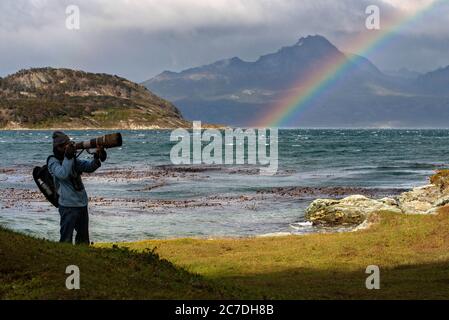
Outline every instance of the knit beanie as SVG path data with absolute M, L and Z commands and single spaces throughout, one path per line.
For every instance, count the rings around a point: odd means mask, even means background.
M 70 139 L 64 132 L 60 131 L 55 131 L 52 136 L 53 140 L 53 146 L 56 146 L 65 144 L 70 141 Z

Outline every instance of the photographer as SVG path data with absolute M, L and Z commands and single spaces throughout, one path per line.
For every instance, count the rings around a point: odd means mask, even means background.
M 106 151 L 102 148 L 98 148 L 94 155 L 94 159 L 90 161 L 76 159 L 76 149 L 74 144 L 66 134 L 60 131 L 55 131 L 52 136 L 53 140 L 53 155 L 48 158 L 48 170 L 53 177 L 56 189 L 59 195 L 60 231 L 60 242 L 65 242 L 72 243 L 73 239 L 73 231 L 76 230 L 75 244 L 89 244 L 88 217 L 88 198 L 81 177 L 82 172 L 91 173 L 98 169 L 105 160 L 107 156 Z

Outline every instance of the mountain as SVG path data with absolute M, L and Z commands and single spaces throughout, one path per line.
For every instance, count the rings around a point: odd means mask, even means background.
M 273 53 L 264 55 L 253 62 L 244 61 L 236 57 L 218 61 L 208 65 L 188 69 L 178 73 L 165 71 L 142 84 L 157 94 L 175 103 L 187 119 L 221 123 L 239 126 L 251 125 L 255 119 L 268 112 L 291 94 L 295 84 L 308 79 L 328 61 L 343 61 L 345 66 L 344 71 L 336 74 L 330 81 L 331 85 L 307 103 L 307 107 L 303 109 L 299 117 L 289 119 L 285 126 L 318 127 L 406 127 L 449 126 L 449 105 L 447 97 L 441 94 L 431 95 L 420 82 L 436 81 L 444 87 L 440 74 L 427 74 L 421 75 L 403 71 L 400 75 L 385 74 L 366 58 L 342 52 L 323 36 L 316 35 L 301 38 L 294 45 L 284 47 Z M 442 87 L 428 86 L 438 91 Z
M 438 69 L 434 71 L 425 74 L 418 77 L 416 81 L 416 86 L 426 93 L 431 94 L 441 95 L 442 94 L 449 95 L 448 88 L 449 90 L 449 66 Z
M 399 68 L 401 69 L 384 71 L 387 75 L 400 78 L 409 80 L 412 79 L 416 79 L 423 74 L 420 73 L 406 68 Z
M 0 79 L 0 128 L 92 128 L 148 128 L 189 126 L 188 122 L 183 119 L 178 109 L 171 103 L 157 96 L 144 87 L 120 77 L 106 74 L 91 73 L 70 69 L 37 68 L 21 71 Z
M 234 100 L 238 99 L 251 102 L 257 99 L 264 100 L 272 94 L 274 90 L 282 89 L 306 75 L 319 66 L 324 60 L 341 58 L 345 55 L 322 36 L 311 36 L 301 39 L 293 46 L 285 47 L 274 53 L 261 56 L 256 62 L 246 62 L 236 57 L 219 61 L 212 64 L 190 69 L 177 73 L 166 71 L 142 84 L 147 87 L 174 101 L 190 98 L 213 99 L 229 99 Z M 360 58 L 359 63 L 359 71 L 370 73 L 374 76 L 381 75 L 378 69 L 367 60 Z

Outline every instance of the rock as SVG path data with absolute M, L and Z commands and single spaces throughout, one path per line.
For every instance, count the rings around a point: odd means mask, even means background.
M 439 170 L 433 175 L 429 178 L 431 184 L 434 185 L 439 188 L 440 192 L 444 194 L 449 194 L 449 170 L 447 169 L 442 169 L 444 170 Z
M 414 188 L 410 191 L 402 193 L 399 197 L 399 207 L 403 213 L 410 214 L 426 214 L 440 202 L 442 198 L 442 194 L 439 187 L 432 184 L 428 185 Z
M 396 206 L 397 208 L 398 204 L 398 203 L 396 199 L 387 197 L 386 197 L 379 199 L 379 201 L 387 205 Z
M 400 194 L 397 199 L 389 198 L 384 198 L 377 200 L 370 199 L 361 195 L 350 196 L 340 200 L 326 199 L 318 199 L 312 202 L 306 210 L 305 218 L 315 225 L 325 225 L 329 226 L 346 225 L 361 225 L 371 213 L 378 211 L 388 211 L 397 213 L 414 214 L 437 214 L 440 207 L 449 205 L 449 169 L 444 170 L 440 170 L 434 175 L 429 178 L 431 184 L 414 188 L 411 190 Z
M 438 208 L 439 207 L 445 206 L 445 205 L 449 204 L 449 196 L 445 196 L 441 198 L 439 198 L 435 203 L 434 201 L 434 206 Z
M 439 213 L 439 209 L 441 208 L 437 207 L 432 207 L 432 208 L 426 211 L 425 214 L 430 215 L 435 215 Z
M 357 225 L 363 222 L 369 214 L 379 211 L 389 211 L 397 213 L 402 213 L 395 200 L 391 198 L 385 198 L 378 200 L 370 199 L 361 195 L 353 195 L 340 200 L 328 199 L 318 199 L 312 202 L 306 210 L 305 218 L 315 225 L 335 226 L 340 225 Z

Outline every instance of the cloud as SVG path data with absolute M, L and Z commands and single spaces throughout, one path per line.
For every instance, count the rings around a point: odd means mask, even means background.
M 439 1 L 437 0 L 414 0 L 412 1 L 408 0 L 383 0 L 383 2 L 391 5 L 394 7 L 406 12 L 415 12 L 420 9 L 423 8 L 427 7 Z
M 220 59 L 235 56 L 250 60 L 255 59 L 260 55 L 277 50 L 281 46 L 293 44 L 301 36 L 312 34 L 323 34 L 343 50 L 354 35 L 364 30 L 366 5 L 375 4 L 380 6 L 382 15 L 408 14 L 422 5 L 429 4 L 431 0 L 277 0 L 90 0 L 1 0 L 0 5 L 0 41 L 9 45 L 0 47 L 0 53 L 3 62 L 0 68 L 0 75 L 14 72 L 18 69 L 44 65 L 73 67 L 90 71 L 114 73 L 136 80 L 144 80 L 166 69 L 176 70 L 207 63 Z M 436 63 L 443 63 L 447 56 L 442 51 L 441 41 L 449 42 L 449 28 L 440 28 L 449 23 L 449 6 L 441 6 L 402 30 L 395 44 L 395 50 L 410 49 L 414 38 L 417 42 L 415 47 L 425 43 L 427 50 L 411 51 L 406 57 L 396 58 L 397 54 L 387 47 L 383 49 L 382 54 L 369 56 L 381 66 L 414 67 L 419 60 L 423 68 L 437 67 Z M 65 28 L 66 7 L 73 4 L 80 7 L 80 31 L 70 31 Z

